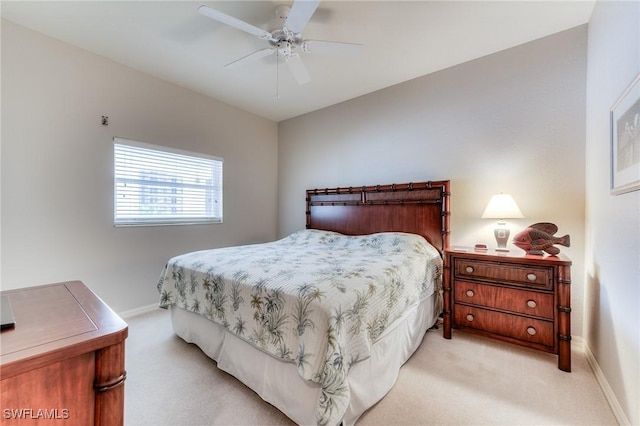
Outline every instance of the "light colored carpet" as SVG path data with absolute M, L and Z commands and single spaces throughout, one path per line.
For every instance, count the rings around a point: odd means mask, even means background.
M 530 350 L 453 330 L 453 340 L 444 340 L 440 329 L 427 332 L 421 347 L 401 369 L 398 381 L 386 397 L 364 414 L 357 425 L 615 425 L 616 421 L 582 352 L 574 349 L 572 356 L 572 374 L 557 370 L 557 358 L 553 355 Z M 287 425 L 294 423 L 230 375 L 217 369 L 216 365 L 194 345 L 188 344 L 173 334 L 168 311 L 158 310 L 128 319 L 129 335 L 126 345 L 125 425 Z

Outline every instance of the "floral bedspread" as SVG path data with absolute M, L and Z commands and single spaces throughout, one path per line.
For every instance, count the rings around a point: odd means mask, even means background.
M 277 241 L 269 243 L 199 251 L 174 257 L 165 266 L 157 286 L 160 296 L 160 307 L 167 307 L 172 304 L 202 315 L 255 346 L 283 360 L 294 362 L 301 377 L 322 385 L 322 395 L 317 408 L 317 424 L 339 424 L 349 402 L 350 392 L 345 378 L 353 362 L 369 358 L 371 346 L 392 323 L 406 311 L 430 295 L 440 283 L 442 261 L 438 251 L 421 236 L 403 233 L 381 233 L 362 236 L 349 236 L 327 231 L 303 230 Z

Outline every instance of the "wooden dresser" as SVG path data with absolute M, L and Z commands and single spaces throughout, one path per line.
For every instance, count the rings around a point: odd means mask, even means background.
M 571 275 L 571 261 L 565 256 L 530 256 L 521 251 L 479 253 L 469 248 L 468 251 L 446 250 L 444 270 L 444 337 L 450 340 L 452 328 L 468 331 L 558 355 L 558 369 L 571 372 L 571 334 L 570 327 L 571 297 L 570 293 Z
M 1 292 L 9 298 L 14 314 L 16 323 L 15 328 L 3 330 L 0 336 L 0 425 L 56 424 L 75 425 L 122 425 L 124 420 L 124 382 L 126 377 L 124 356 L 125 340 L 128 334 L 128 325 L 80 281 L 75 281 Z

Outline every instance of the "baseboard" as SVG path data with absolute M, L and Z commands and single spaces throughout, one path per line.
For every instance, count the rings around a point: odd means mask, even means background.
M 132 317 L 153 311 L 159 308 L 158 303 L 153 304 L 136 308 L 118 313 L 119 316 L 123 319 L 131 318 Z
M 595 357 L 584 339 L 573 339 L 578 340 L 576 343 L 581 344 L 583 350 L 585 354 L 587 361 L 593 372 L 597 381 L 601 388 L 610 406 L 618 424 L 624 426 L 631 425 L 631 423 L 627 417 L 619 403 L 604 374 L 600 368 Z

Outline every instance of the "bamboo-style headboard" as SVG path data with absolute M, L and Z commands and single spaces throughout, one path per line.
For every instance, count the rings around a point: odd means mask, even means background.
M 450 221 L 449 200 L 450 196 L 449 181 L 442 181 L 341 188 L 311 189 L 306 192 L 307 209 L 306 214 L 306 227 L 310 229 L 330 230 L 349 235 L 361 235 L 379 232 L 404 232 L 422 235 L 434 246 L 442 252 L 449 245 L 450 229 Z

